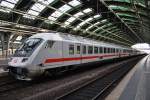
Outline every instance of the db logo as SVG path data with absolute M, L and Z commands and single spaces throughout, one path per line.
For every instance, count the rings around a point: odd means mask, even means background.
M 17 63 L 17 59 L 16 60 L 15 58 L 14 63 Z

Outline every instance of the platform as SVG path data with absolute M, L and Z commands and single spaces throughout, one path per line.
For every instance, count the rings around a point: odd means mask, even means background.
M 7 65 L 8 61 L 6 58 L 0 58 L 0 67 L 3 66 Z
M 8 74 L 8 72 L 6 68 L 8 66 L 8 62 L 7 64 L 8 60 L 7 59 L 1 58 L 0 59 L 0 77 L 3 76 L 4 76 Z
M 136 64 L 134 68 L 128 73 L 118 85 L 110 94 L 110 95 L 107 96 L 105 100 L 150 100 L 150 91 L 149 93 L 150 87 L 150 55 L 149 55 L 145 57 L 144 57 L 140 62 Z

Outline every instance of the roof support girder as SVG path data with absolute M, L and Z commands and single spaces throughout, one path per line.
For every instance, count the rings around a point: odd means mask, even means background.
M 141 43 L 142 39 L 141 38 L 137 36 L 136 33 L 123 22 L 122 21 L 113 11 L 111 11 L 105 3 L 99 0 L 81 0 L 85 6 L 86 5 L 87 5 L 95 10 L 95 12 L 99 13 L 103 16 L 101 17 L 107 18 L 110 22 L 114 23 L 112 22 L 122 22 L 119 24 L 117 24 L 119 28 L 123 30 L 127 30 L 129 32 L 127 34 L 134 38 L 136 42 L 137 41 L 140 41 Z M 135 38 L 136 35 L 136 39 Z M 95 6 L 96 5 L 98 6 Z

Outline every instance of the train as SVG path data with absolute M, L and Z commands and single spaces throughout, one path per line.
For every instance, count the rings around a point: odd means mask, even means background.
M 91 39 L 79 36 L 69 34 L 65 33 L 64 34 L 57 32 L 48 32 L 46 33 L 38 33 L 26 39 L 10 58 L 8 64 L 9 73 L 17 79 L 20 80 L 30 80 L 34 79 L 34 77 L 38 76 L 44 73 L 56 73 L 61 71 L 68 70 L 74 66 L 82 64 L 87 63 L 105 60 L 117 58 L 130 56 L 139 54 L 140 52 L 131 48 L 126 47 L 117 45 L 116 44 L 108 43 Z

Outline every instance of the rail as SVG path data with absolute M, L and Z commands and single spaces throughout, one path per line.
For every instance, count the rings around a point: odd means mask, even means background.
M 91 81 L 88 83 L 84 84 L 84 85 L 69 92 L 57 98 L 57 100 L 81 100 L 79 99 L 86 100 L 93 100 L 102 99 L 105 95 L 106 94 L 108 93 L 110 88 L 114 86 L 114 84 L 115 84 L 124 76 L 125 76 L 126 73 L 136 64 L 137 60 L 138 59 L 134 59 L 128 62 L 129 63 L 124 63 L 120 65 L 119 65 L 117 69 L 113 71 L 108 74 L 107 74 L 102 77 L 100 77 L 95 80 Z

